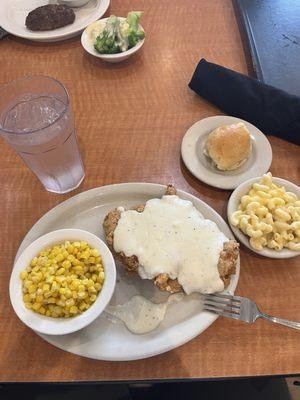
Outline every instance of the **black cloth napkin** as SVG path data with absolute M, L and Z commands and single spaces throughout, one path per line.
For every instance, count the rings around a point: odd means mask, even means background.
M 276 88 L 265 84 L 255 79 L 202 59 L 198 65 L 188 86 L 199 95 L 213 104 L 228 115 L 243 119 L 258 127 L 264 134 L 270 134 L 294 143 L 300 146 L 300 98 Z

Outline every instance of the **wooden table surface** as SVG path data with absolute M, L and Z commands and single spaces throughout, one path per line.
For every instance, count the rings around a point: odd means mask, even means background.
M 98 186 L 121 182 L 139 181 L 163 183 L 173 182 L 176 186 L 197 196 L 209 204 L 224 217 L 230 191 L 221 191 L 201 183 L 186 170 L 180 158 L 181 139 L 188 127 L 198 120 L 221 112 L 187 89 L 187 85 L 197 63 L 201 57 L 248 74 L 246 59 L 231 0 L 143 0 L 112 0 L 110 12 L 119 15 L 125 15 L 129 10 L 143 9 L 145 13 L 142 23 L 147 33 L 147 39 L 141 52 L 120 65 L 105 64 L 84 53 L 79 38 L 56 44 L 35 44 L 10 36 L 0 42 L 1 60 L 0 84 L 28 73 L 50 75 L 64 83 L 69 91 L 75 115 L 77 129 L 86 170 L 86 178 L 76 193 Z M 300 373 L 300 332 L 259 320 L 252 325 L 220 318 L 202 334 L 190 342 L 170 352 L 148 359 L 131 362 L 104 362 L 86 359 L 62 351 L 45 342 L 18 320 L 9 302 L 8 285 L 14 257 L 21 240 L 34 223 L 47 211 L 75 193 L 62 196 L 48 193 L 5 142 L 0 141 L 1 192 L 0 197 L 0 338 L 0 381 L 99 381 L 229 377 Z M 260 257 L 241 247 L 241 273 L 237 293 L 255 299 L 264 311 L 289 319 L 300 320 L 300 258 L 280 261 Z M 273 152 L 272 174 L 300 184 L 299 147 L 270 136 Z

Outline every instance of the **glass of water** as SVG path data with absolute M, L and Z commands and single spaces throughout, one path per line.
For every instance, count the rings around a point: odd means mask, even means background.
M 77 140 L 74 124 L 74 120 L 70 104 L 70 100 L 66 89 L 60 82 L 52 78 L 44 76 L 29 76 L 11 82 L 0 87 L 0 133 L 4 138 L 15 150 L 48 191 L 56 193 L 66 193 L 78 187 L 84 178 L 84 171 Z

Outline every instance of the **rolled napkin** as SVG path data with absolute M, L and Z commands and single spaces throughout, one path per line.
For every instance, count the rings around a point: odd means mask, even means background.
M 198 65 L 188 86 L 199 95 L 213 104 L 228 115 L 243 119 L 255 125 L 264 133 L 276 136 L 294 143 L 300 146 L 300 98 L 276 88 L 265 84 L 255 79 L 234 71 L 202 59 Z

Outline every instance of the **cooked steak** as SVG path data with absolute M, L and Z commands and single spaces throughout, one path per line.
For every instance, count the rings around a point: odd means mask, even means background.
M 27 28 L 33 31 L 42 31 L 53 30 L 73 23 L 75 19 L 75 15 L 74 11 L 70 8 L 64 5 L 53 4 L 49 4 L 44 6 L 39 7 L 31 11 L 28 15 L 25 23 Z

